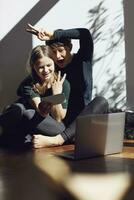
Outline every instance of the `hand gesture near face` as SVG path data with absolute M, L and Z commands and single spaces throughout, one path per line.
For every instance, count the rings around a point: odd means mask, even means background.
M 52 84 L 52 91 L 53 95 L 60 94 L 62 93 L 63 88 L 63 84 L 65 80 L 66 76 L 66 75 L 65 73 L 63 77 L 61 77 L 61 73 L 59 70 L 57 80 L 55 80 Z
M 52 39 L 53 35 L 53 33 L 51 33 L 41 28 L 36 28 L 30 24 L 28 24 L 28 29 L 27 27 L 26 31 L 33 34 L 37 36 L 39 40 L 40 39 L 42 41 L 44 41 Z

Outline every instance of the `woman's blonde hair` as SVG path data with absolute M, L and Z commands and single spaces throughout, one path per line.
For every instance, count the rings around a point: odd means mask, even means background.
M 52 59 L 51 57 L 52 53 L 51 49 L 48 46 L 44 45 L 38 45 L 40 46 L 35 46 L 37 47 L 33 48 L 30 54 L 27 66 L 27 70 L 29 74 L 30 73 L 31 74 L 33 79 L 35 83 L 34 85 L 33 83 L 33 87 L 35 91 L 36 89 L 36 92 L 41 93 L 43 93 L 44 89 L 44 85 L 41 84 L 40 79 L 36 72 L 34 68 L 35 63 L 39 58 L 40 60 L 43 56 L 50 57 Z M 57 80 L 57 75 L 54 71 L 54 80 Z
M 27 64 L 27 71 L 30 73 L 32 73 L 33 69 L 34 71 L 34 66 L 36 61 L 44 56 L 49 57 L 51 57 L 52 52 L 50 48 L 47 46 L 43 45 L 39 45 L 35 47 L 35 49 L 34 47 L 30 53 L 29 58 Z

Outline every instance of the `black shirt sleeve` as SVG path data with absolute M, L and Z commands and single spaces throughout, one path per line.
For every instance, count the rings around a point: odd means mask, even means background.
M 56 30 L 54 33 L 54 39 L 57 39 L 58 40 L 66 38 L 71 39 L 79 39 L 80 45 L 79 51 L 77 52 L 78 58 L 82 58 L 86 60 L 89 60 L 92 64 L 93 50 L 94 50 L 93 41 L 91 34 L 89 30 L 85 28 L 76 28 L 76 29 L 60 30 Z

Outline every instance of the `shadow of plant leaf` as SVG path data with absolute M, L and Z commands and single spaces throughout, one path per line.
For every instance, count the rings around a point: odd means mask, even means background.
M 108 44 L 105 48 L 105 51 L 103 55 L 100 51 L 100 55 L 95 52 L 94 56 L 93 65 L 95 69 L 95 66 L 100 65 L 100 70 L 96 76 L 99 81 L 102 76 L 107 76 L 107 82 L 106 82 L 100 92 L 99 89 L 98 84 L 103 84 L 98 81 L 97 84 L 95 84 L 93 89 L 95 93 L 94 96 L 101 95 L 105 96 L 109 99 L 110 106 L 116 107 L 120 107 L 124 108 L 126 105 L 126 98 L 125 75 L 124 77 L 125 69 L 125 59 L 123 56 L 119 64 L 116 64 L 116 70 L 114 74 L 109 71 L 111 71 L 110 66 L 114 61 L 114 56 L 118 50 L 119 46 L 123 44 L 124 40 L 124 29 L 122 19 L 122 10 L 120 9 L 115 15 L 113 22 L 117 26 L 109 27 L 107 31 L 103 31 L 106 30 L 103 28 L 107 25 L 109 16 L 108 13 L 108 9 L 105 5 L 105 0 L 100 0 L 99 4 L 93 8 L 89 10 L 88 15 L 89 15 L 89 19 L 88 23 L 90 27 L 89 28 L 92 34 L 95 46 L 101 43 L 106 41 L 107 43 L 107 36 L 109 36 L 109 40 Z M 109 57 L 109 62 L 106 62 L 107 57 Z M 123 3 L 121 0 L 121 6 L 123 7 L 122 3 Z

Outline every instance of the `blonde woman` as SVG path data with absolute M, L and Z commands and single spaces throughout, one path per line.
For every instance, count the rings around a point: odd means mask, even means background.
M 11 141 L 15 145 L 19 143 L 26 145 L 32 143 L 34 148 L 39 148 L 43 147 L 61 145 L 64 143 L 64 138 L 59 134 L 64 131 L 65 127 L 63 122 L 62 122 L 66 115 L 70 90 L 70 86 L 68 82 L 65 78 L 66 78 L 66 73 L 61 77 L 60 72 L 56 73 L 55 70 L 55 66 L 53 61 L 50 57 L 51 53 L 47 46 L 41 45 L 36 47 L 31 51 L 29 61 L 29 72 L 30 72 L 29 76 L 24 79 L 18 88 L 17 93 L 21 98 L 12 106 L 6 110 L 6 117 L 8 114 L 8 121 L 12 121 L 15 115 L 17 106 L 17 109 L 21 107 L 21 116 L 19 120 L 18 118 L 5 130 L 9 133 L 8 136 L 10 135 Z M 59 94 L 64 92 L 65 100 L 62 104 L 53 105 L 49 103 L 42 101 L 42 98 L 46 96 Z M 7 120 L 5 119 L 5 125 Z M 5 113 L 3 116 L 5 117 Z M 50 137 L 51 135 L 51 141 Z
M 60 72 L 56 73 L 54 63 L 50 57 L 51 51 L 46 45 L 41 45 L 34 48 L 31 53 L 29 61 L 30 76 L 27 77 L 20 85 L 17 92 L 19 96 L 26 100 L 27 104 L 27 110 L 24 112 L 25 124 L 29 133 L 33 134 L 33 144 L 35 148 L 45 147 L 48 146 L 46 140 L 48 138 L 43 136 L 56 136 L 50 142 L 50 146 L 57 145 L 62 145 L 64 142 L 63 138 L 60 136 L 60 132 L 63 132 L 64 128 L 64 124 L 62 122 L 66 115 L 70 91 L 70 87 L 68 82 L 69 81 L 65 80 L 66 74 L 64 74 L 62 78 Z M 64 93 L 66 99 L 62 104 L 52 105 L 43 101 L 42 102 L 42 97 L 53 95 Z M 37 118 L 34 122 L 30 119 Z

